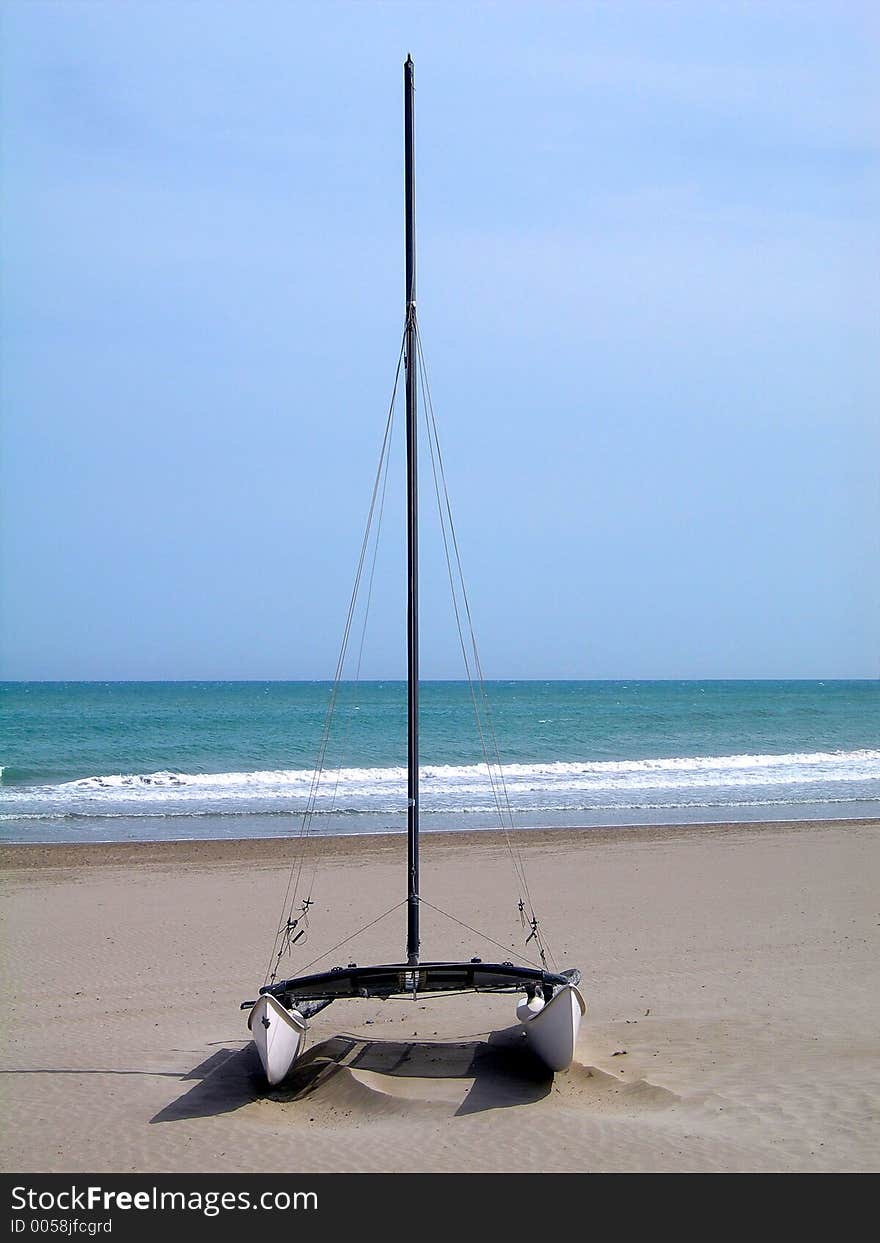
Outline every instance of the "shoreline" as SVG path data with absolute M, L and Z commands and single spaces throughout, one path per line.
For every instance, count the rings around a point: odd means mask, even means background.
M 155 864 L 236 865 L 280 865 L 290 861 L 304 844 L 306 856 L 349 857 L 360 854 L 373 858 L 399 855 L 402 833 L 367 833 L 298 836 L 209 839 L 196 838 L 130 841 L 32 843 L 0 842 L 0 871 Z M 569 828 L 563 827 L 516 829 L 510 835 L 519 848 L 554 846 L 561 849 L 606 845 L 734 835 L 765 836 L 772 834 L 835 829 L 847 831 L 880 827 L 880 818 L 834 818 L 826 819 L 803 818 L 787 820 L 661 823 Z M 421 840 L 454 855 L 467 848 L 506 846 L 506 834 L 498 828 L 473 830 L 422 830 Z

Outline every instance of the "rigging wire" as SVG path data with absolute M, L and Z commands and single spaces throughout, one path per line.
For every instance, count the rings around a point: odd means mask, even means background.
M 479 738 L 499 820 L 521 893 L 518 906 L 524 928 L 529 910 L 527 945 L 534 938 L 544 967 L 548 953 L 555 966 L 555 960 L 535 912 L 521 851 L 511 838 L 515 826 L 489 699 L 485 683 L 461 561 L 418 322 L 413 315 L 419 376 L 442 539 L 457 629 Z M 294 934 L 301 921 L 307 927 L 309 909 L 321 859 L 317 857 L 298 918 L 293 918 L 305 861 L 305 844 L 310 832 L 324 769 L 331 727 L 354 622 L 355 612 L 378 502 L 378 514 L 354 681 L 359 679 L 373 586 L 389 471 L 391 435 L 396 400 L 406 341 L 405 325 L 367 519 L 316 762 L 298 836 L 298 853 L 291 865 L 282 910 L 286 913 L 277 929 L 264 980 L 274 982 L 283 954 L 302 938 L 304 930 Z M 400 902 L 301 968 L 303 972 L 407 903 Z M 509 948 L 420 897 L 426 905 L 506 952 Z M 334 808 L 341 775 L 341 760 L 331 801 Z M 462 613 L 466 620 L 471 657 L 468 652 Z M 345 738 L 351 728 L 350 716 Z
M 404 899 L 394 905 L 380 915 L 316 957 L 299 970 L 303 973 L 342 946 L 380 922 L 395 911 L 406 905 L 407 900 Z
M 530 892 L 522 853 L 511 839 L 510 831 L 515 832 L 514 820 L 499 750 L 492 712 L 479 655 L 452 512 L 420 334 L 416 323 L 416 342 L 420 364 L 419 368 L 434 483 L 456 623 L 478 732 L 500 823 L 518 882 L 528 904 L 530 933 L 527 942 L 535 938 L 542 960 L 546 966 L 545 952 L 554 960 L 549 944 L 541 931 Z M 449 545 L 451 539 L 459 588 L 466 617 L 474 668 L 477 676 L 485 721 L 484 726 L 476 696 L 469 658 L 464 636 Z M 520 914 L 525 926 L 525 906 L 521 895 L 519 903 Z M 486 743 L 487 731 L 492 742 L 492 759 Z M 443 501 L 439 495 L 442 485 Z
M 393 440 L 393 427 L 395 399 L 393 394 L 390 410 L 390 420 L 387 439 L 388 449 L 383 453 L 384 469 L 374 541 L 357 659 L 353 680 L 355 684 L 359 684 L 366 635 L 371 603 L 385 504 Z M 340 759 L 329 807 L 330 812 L 335 811 L 343 765 L 354 716 L 354 704 L 348 716 L 340 751 Z M 317 852 L 314 866 L 307 890 L 307 901 L 310 903 L 322 858 L 321 852 Z
M 504 951 L 509 952 L 511 947 L 498 942 L 481 930 L 474 928 L 442 908 L 435 905 L 422 897 L 420 902 L 455 923 Z M 525 963 L 539 970 L 539 964 L 521 954 L 520 956 Z
M 391 398 L 381 447 L 380 458 L 373 486 L 368 513 L 339 653 L 325 717 L 316 763 L 298 836 L 298 850 L 290 869 L 282 908 L 282 920 L 277 928 L 263 983 L 274 979 L 289 938 L 288 931 L 296 901 L 305 859 L 305 841 L 310 831 L 325 761 L 331 726 L 349 642 L 357 599 L 365 562 L 376 504 L 390 443 L 390 436 L 405 344 L 405 334 L 399 350 Z

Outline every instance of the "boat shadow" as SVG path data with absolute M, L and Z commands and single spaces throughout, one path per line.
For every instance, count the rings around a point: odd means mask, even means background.
M 551 1093 L 553 1074 L 525 1048 L 517 1027 L 491 1033 L 487 1038 L 469 1038 L 454 1042 L 379 1040 L 344 1034 L 325 1039 L 308 1050 L 282 1084 L 268 1088 L 253 1042 L 240 1049 L 221 1049 L 183 1078 L 196 1080 L 194 1086 L 151 1118 L 151 1123 L 165 1123 L 225 1114 L 260 1100 L 292 1103 L 311 1099 L 317 1102 L 338 1076 L 363 1074 L 388 1085 L 389 1094 L 407 1096 L 407 1081 L 443 1081 L 456 1097 L 454 1081 L 459 1081 L 462 1098 L 453 1112 L 458 1117 L 494 1109 L 533 1104 Z

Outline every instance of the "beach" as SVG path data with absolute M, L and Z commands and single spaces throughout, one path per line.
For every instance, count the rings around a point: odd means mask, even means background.
M 833 820 L 519 832 L 516 836 L 542 926 L 559 966 L 579 966 L 587 1008 L 573 1068 L 552 1077 L 531 1060 L 514 1028 L 514 997 L 496 996 L 335 1003 L 312 1021 L 307 1055 L 284 1086 L 266 1089 L 239 1004 L 257 995 L 287 884 L 292 843 L 284 839 L 2 846 L 0 853 L 4 899 L 3 1170 L 19 1172 L 482 1171 L 864 1171 L 878 1168 L 880 1007 L 877 887 L 880 820 Z M 516 909 L 517 891 L 503 836 L 487 831 L 424 834 L 422 842 L 422 951 L 425 958 L 530 956 Z M 320 857 L 308 938 L 289 965 L 291 974 L 397 903 L 405 889 L 405 840 L 388 834 L 312 839 L 308 864 Z M 398 909 L 315 966 L 399 960 L 404 940 L 404 913 Z

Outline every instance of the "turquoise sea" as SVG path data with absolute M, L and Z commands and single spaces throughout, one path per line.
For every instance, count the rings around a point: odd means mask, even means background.
M 876 816 L 880 813 L 880 683 L 873 681 L 552 682 L 516 681 L 486 684 L 506 789 L 517 827 Z M 140 840 L 267 836 L 297 832 L 310 789 L 330 692 L 329 682 L 110 682 L 106 683 L 7 683 L 0 685 L 0 839 L 21 842 Z M 405 829 L 406 720 L 404 683 L 343 683 L 337 699 L 312 831 L 322 833 L 393 832 Z M 424 829 L 490 828 L 499 822 L 466 682 L 431 682 L 421 685 L 422 816 Z

